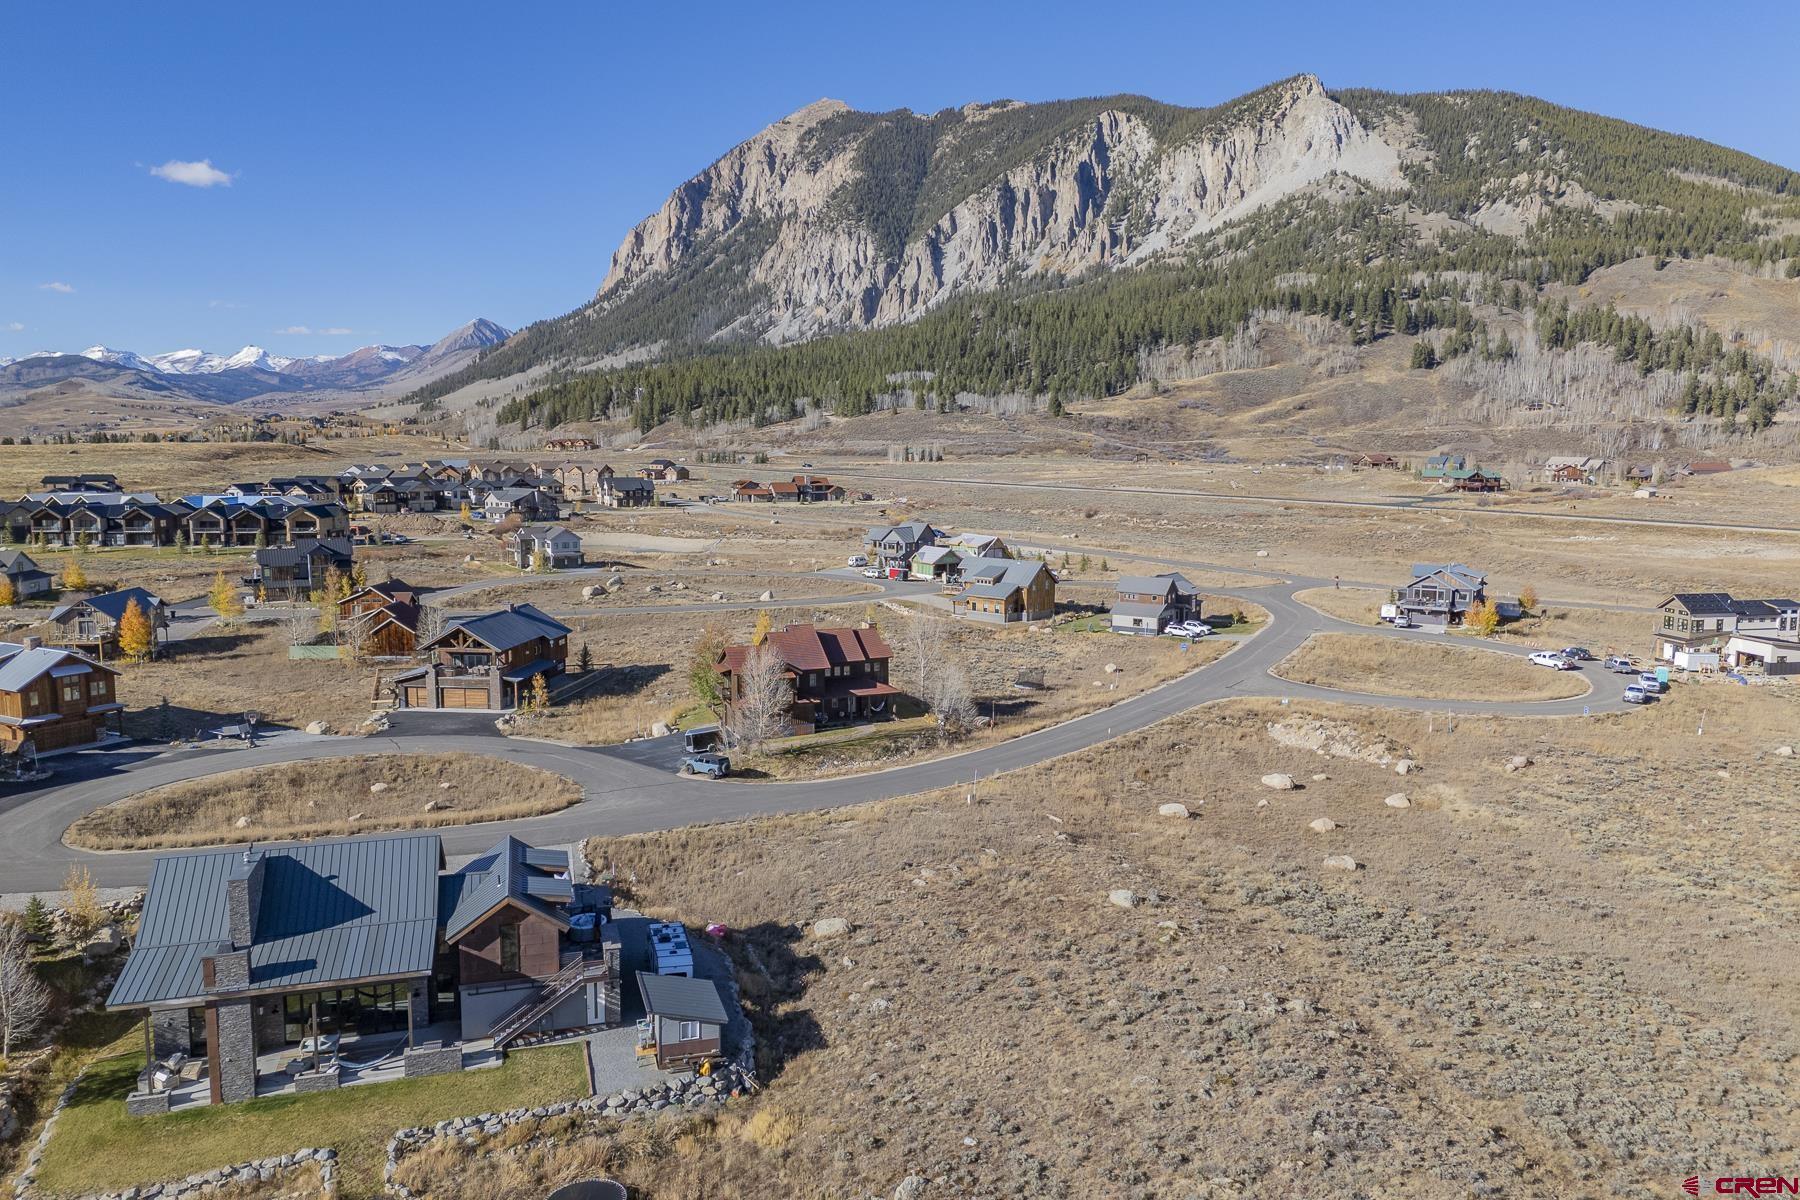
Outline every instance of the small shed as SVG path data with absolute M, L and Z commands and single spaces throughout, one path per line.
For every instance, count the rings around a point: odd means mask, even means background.
M 708 979 L 674 975 L 660 975 L 639 971 L 636 976 L 646 1016 L 639 1026 L 639 1055 L 654 1055 L 657 1067 L 664 1070 L 686 1068 L 720 1055 L 723 1029 L 729 1020 L 716 983 Z

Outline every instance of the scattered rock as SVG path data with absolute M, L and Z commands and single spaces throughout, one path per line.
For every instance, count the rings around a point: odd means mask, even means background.
M 450 781 L 443 781 L 438 785 L 441 791 L 447 791 L 451 789 L 453 785 Z
M 1387 796 L 1384 800 L 1384 804 L 1389 807 L 1398 808 L 1406 808 L 1410 807 L 1410 801 L 1405 793 L 1396 793 Z
M 1330 818 L 1321 817 L 1310 822 L 1309 828 L 1318 833 L 1327 833 L 1339 828 L 1338 824 Z
M 1262 784 L 1272 789 L 1279 790 L 1293 790 L 1297 786 L 1291 775 L 1280 773 L 1270 773 L 1261 777 Z
M 616 589 L 622 586 L 624 581 L 622 575 L 615 573 L 607 578 L 605 584 L 608 589 Z
M 1261 558 L 1265 558 L 1269 557 L 1269 552 L 1266 550 L 1258 550 L 1256 553 L 1256 557 Z
M 766 590 L 760 594 L 758 598 L 760 602 L 769 602 L 775 599 L 771 590 Z
M 670 726 L 664 722 L 654 722 L 651 727 L 651 735 L 654 737 L 661 737 L 668 736 L 671 732 Z
M 1312 781 L 1317 782 L 1323 782 L 1328 781 L 1329 777 L 1326 773 L 1316 773 L 1311 776 Z
M 816 938 L 830 938 L 848 935 L 851 931 L 852 926 L 848 919 L 834 917 L 819 920 L 814 922 L 811 928 L 811 935 Z
M 1783 745 L 1776 747 L 1774 753 L 1780 757 L 1793 757 L 1795 752 L 1793 745 Z
M 389 786 L 386 782 L 377 782 L 370 785 L 368 791 L 372 794 L 379 794 L 388 790 Z
M 1507 773 L 1513 773 L 1533 765 L 1533 761 L 1529 756 L 1521 754 L 1512 756 L 1506 763 L 1504 768 Z
M 581 598 L 584 600 L 592 600 L 603 593 L 603 588 L 599 585 L 586 585 L 581 590 Z
M 1103 669 L 1106 674 L 1114 674 L 1119 672 L 1120 669 L 1115 662 L 1107 662 Z
M 1332 855 L 1324 858 L 1321 865 L 1327 869 L 1333 869 L 1354 871 L 1359 869 L 1360 864 L 1350 855 Z
M 304 732 L 309 735 L 325 735 L 328 731 L 328 727 L 323 721 L 314 721 L 304 726 Z
M 1403 758 L 1395 763 L 1394 768 L 1395 773 L 1402 776 L 1408 775 L 1415 769 L 1416 765 L 1413 760 L 1407 758 Z
M 910 1175 L 903 1179 L 893 1192 L 893 1200 L 918 1200 L 924 1193 L 928 1185 L 928 1180 L 922 1176 Z
M 234 822 L 234 828 L 241 829 L 245 829 L 251 827 L 254 822 L 253 816 L 246 814 L 237 818 Z
M 452 804 L 447 800 L 439 799 L 434 799 L 425 804 L 422 811 L 429 813 L 447 810 L 452 808 Z
M 1186 819 L 1190 816 L 1190 812 L 1186 805 L 1178 802 L 1168 802 L 1160 805 L 1158 809 L 1158 816 Z
M 1108 896 L 1109 902 L 1119 907 L 1128 909 L 1133 908 L 1138 904 L 1138 897 L 1131 889 L 1113 889 Z

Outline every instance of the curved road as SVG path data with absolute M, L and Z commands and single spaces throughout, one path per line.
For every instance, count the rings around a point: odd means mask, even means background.
M 1295 592 L 1330 582 L 1290 577 L 1263 586 L 1208 591 L 1245 600 L 1267 609 L 1272 621 L 1223 657 L 1171 682 L 1067 722 L 949 757 L 848 777 L 804 783 L 709 782 L 684 778 L 668 770 L 669 738 L 594 749 L 503 737 L 482 721 L 445 727 L 456 716 L 429 716 L 408 721 L 432 732 L 393 731 L 376 737 L 324 737 L 255 749 L 166 751 L 135 747 L 85 753 L 62 761 L 82 778 L 0 799 L 0 892 L 56 891 L 71 863 L 86 865 L 103 887 L 145 883 L 154 853 L 93 854 L 63 846 L 62 834 L 81 814 L 144 790 L 225 771 L 360 754 L 474 751 L 564 774 L 582 786 L 583 801 L 558 813 L 521 820 L 438 829 L 450 854 L 475 854 L 508 832 L 541 844 L 648 831 L 698 822 L 824 809 L 959 785 L 1080 751 L 1206 703 L 1241 697 L 1290 697 L 1417 711 L 1514 716 L 1566 716 L 1623 709 L 1621 682 L 1590 669 L 1591 693 L 1574 699 L 1533 702 L 1431 701 L 1334 690 L 1277 679 L 1269 671 L 1313 633 L 1335 630 L 1390 637 L 1434 637 L 1333 619 L 1294 599 Z M 1172 566 L 1245 572 L 1242 568 L 1168 560 Z M 1527 654 L 1525 647 L 1483 646 L 1495 653 Z

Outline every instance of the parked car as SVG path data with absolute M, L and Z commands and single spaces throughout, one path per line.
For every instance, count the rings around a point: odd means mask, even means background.
M 866 555 L 857 554 L 847 557 L 847 566 L 854 568 L 858 568 L 865 567 L 869 565 Z
M 1562 648 L 1561 655 L 1573 661 L 1593 661 L 1596 657 L 1586 648 L 1576 646 Z
M 1576 669 L 1576 664 L 1556 651 L 1539 651 L 1529 654 L 1529 662 L 1534 665 L 1560 670 L 1571 670 Z
M 1626 687 L 1622 698 L 1626 703 L 1639 704 L 1649 703 L 1652 698 L 1652 694 L 1639 684 L 1633 684 Z
M 696 775 L 712 778 L 723 778 L 730 772 L 730 758 L 722 754 L 708 752 L 687 755 L 681 761 L 679 769 L 680 773 L 686 775 Z
M 884 572 L 879 568 L 870 566 L 861 571 L 863 576 L 869 578 L 883 578 Z
M 1638 685 L 1653 694 L 1661 694 L 1667 690 L 1667 685 L 1653 672 L 1643 672 L 1638 677 Z
M 1208 636 L 1213 633 L 1211 626 L 1202 621 L 1172 622 L 1164 631 L 1170 635 L 1192 639 Z
M 1402 613 L 1392 618 L 1391 623 L 1394 628 L 1399 629 L 1406 629 L 1417 628 L 1416 624 L 1408 617 Z
M 1636 674 L 1638 669 L 1630 658 L 1622 656 L 1611 656 L 1604 660 L 1604 669 L 1611 672 L 1625 674 Z

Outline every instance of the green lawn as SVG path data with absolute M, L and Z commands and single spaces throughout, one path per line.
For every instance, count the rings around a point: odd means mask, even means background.
M 81 1195 L 182 1178 L 193 1173 L 309 1147 L 331 1147 L 339 1150 L 342 1193 L 349 1198 L 379 1196 L 386 1141 L 397 1128 L 431 1124 L 448 1117 L 550 1104 L 587 1094 L 581 1044 L 514 1051 L 500 1067 L 457 1074 L 346 1088 L 331 1093 L 266 1098 L 235 1105 L 210 1106 L 156 1117 L 134 1118 L 125 1113 L 124 1100 L 143 1064 L 142 1053 L 128 1048 L 142 1033 L 136 1025 L 113 1046 L 120 1052 L 98 1062 L 82 1078 L 47 1147 L 37 1180 L 38 1191 L 52 1195 Z

